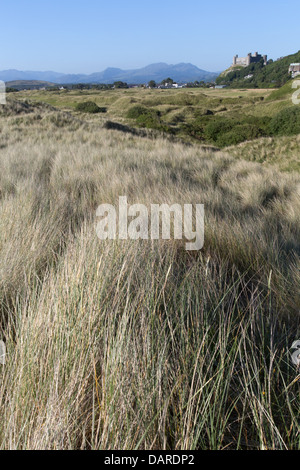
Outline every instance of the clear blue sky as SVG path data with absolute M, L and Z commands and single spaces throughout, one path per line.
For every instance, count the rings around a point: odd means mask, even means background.
M 211 71 L 219 71 L 228 67 L 236 53 L 242 56 L 255 51 L 268 54 L 269 58 L 276 58 L 299 50 L 299 0 L 251 0 L 247 1 L 227 0 L 111 0 L 88 0 L 84 1 L 72 0 L 15 0 L 10 2 L 2 0 L 0 7 L 1 20 L 0 27 L 0 70 L 15 68 L 21 70 L 51 70 L 67 73 L 90 73 L 100 71 L 108 67 L 137 68 L 156 62 L 165 62 L 169 63 L 190 62 L 201 68 Z

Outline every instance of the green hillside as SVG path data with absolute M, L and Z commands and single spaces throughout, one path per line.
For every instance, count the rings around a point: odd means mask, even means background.
M 235 88 L 268 88 L 272 87 L 276 88 L 282 86 L 290 80 L 290 76 L 288 70 L 290 64 L 296 62 L 300 62 L 300 50 L 296 53 L 285 57 L 279 60 L 275 61 L 270 60 L 266 66 L 264 66 L 263 61 L 243 68 L 239 67 L 232 67 L 225 73 L 223 72 L 216 80 L 217 85 L 226 85 Z

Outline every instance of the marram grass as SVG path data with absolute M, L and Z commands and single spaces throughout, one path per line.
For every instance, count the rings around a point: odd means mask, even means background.
M 6 343 L 6 365 L 0 365 L 0 449 L 300 449 L 299 409 L 299 369 L 291 362 L 290 347 L 300 336 L 299 328 L 300 178 L 297 173 L 282 173 L 257 163 L 238 160 L 227 154 L 205 152 L 196 147 L 103 129 L 93 122 L 89 124 L 62 112 L 40 107 L 27 114 L 12 112 L 0 118 L 0 279 L 1 339 Z M 96 235 L 96 207 L 103 202 L 116 203 L 120 195 L 127 195 L 129 203 L 205 203 L 205 248 L 198 253 L 186 252 L 182 241 L 99 241 Z

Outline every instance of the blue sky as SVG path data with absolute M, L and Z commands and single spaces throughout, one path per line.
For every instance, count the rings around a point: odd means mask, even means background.
M 1 18 L 0 31 L 0 70 L 15 68 L 21 70 L 51 70 L 67 73 L 90 73 L 100 71 L 108 67 L 137 68 L 156 62 L 165 62 L 169 63 L 190 62 L 205 70 L 214 71 L 223 70 L 230 65 L 233 55 L 243 56 L 250 52 L 259 51 L 274 59 L 299 50 L 299 0 L 251 0 L 247 2 L 232 0 L 189 0 L 147 0 L 104 0 L 52 0 L 48 3 L 41 0 L 15 0 L 11 2 L 1 2 L 0 9 Z

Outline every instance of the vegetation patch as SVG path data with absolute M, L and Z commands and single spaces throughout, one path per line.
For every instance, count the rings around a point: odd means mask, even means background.
M 289 136 L 292 135 L 300 134 L 300 106 L 294 106 L 284 109 L 277 114 L 277 115 L 273 117 L 270 123 L 270 131 L 271 135 Z
M 140 127 L 150 128 L 164 132 L 168 132 L 172 133 L 171 127 L 161 121 L 161 111 L 152 108 L 148 108 L 138 105 L 136 105 L 129 109 L 126 117 L 130 119 L 135 119 L 136 125 Z
M 79 111 L 85 113 L 89 113 L 93 114 L 98 113 L 105 113 L 107 112 L 107 108 L 105 107 L 99 107 L 95 102 L 89 101 L 85 101 L 87 102 L 82 102 L 77 104 L 75 107 L 76 111 Z
M 212 143 L 220 147 L 238 144 L 245 141 L 268 135 L 268 124 L 271 119 L 266 117 L 260 118 L 245 115 L 243 116 L 231 116 L 231 118 L 221 115 L 210 116 L 208 115 L 196 119 L 191 123 L 183 125 L 182 130 L 192 136 L 208 143 Z

